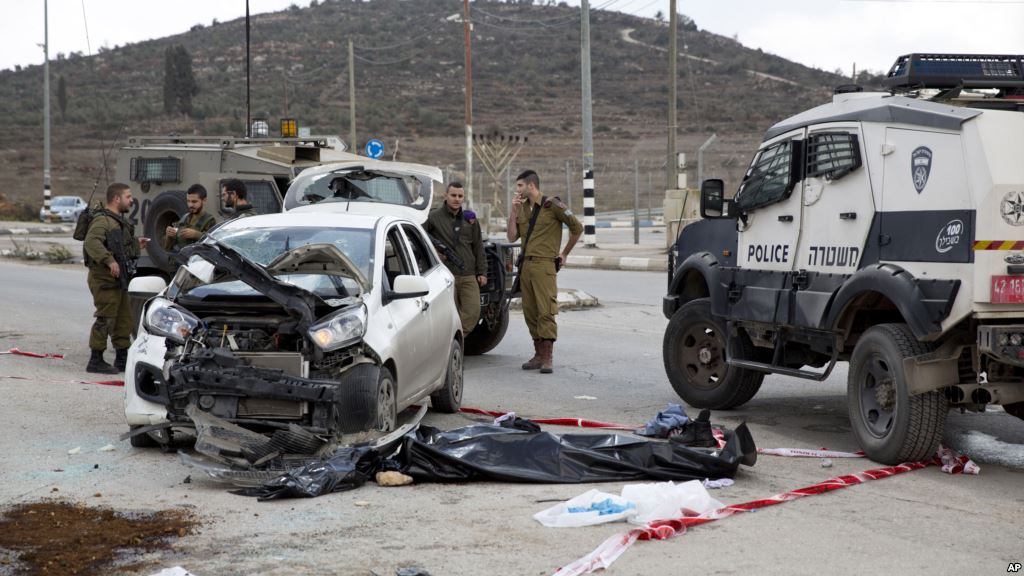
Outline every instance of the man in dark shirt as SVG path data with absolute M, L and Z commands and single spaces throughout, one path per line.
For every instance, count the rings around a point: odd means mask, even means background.
M 247 201 L 247 190 L 245 184 L 241 180 L 235 179 L 224 180 L 221 186 L 221 194 L 222 206 L 226 208 L 233 208 L 234 214 L 229 218 L 241 218 L 251 216 L 257 214 L 254 207 Z
M 458 182 L 452 182 L 447 186 L 444 204 L 431 211 L 423 227 L 437 245 L 438 241 L 451 250 L 458 259 L 458 263 L 449 258 L 445 258 L 442 249 L 442 260 L 455 277 L 455 300 L 459 313 L 464 335 L 468 335 L 478 323 L 480 314 L 480 288 L 487 283 L 487 266 L 480 225 L 472 211 L 463 211 L 464 191 L 463 185 Z

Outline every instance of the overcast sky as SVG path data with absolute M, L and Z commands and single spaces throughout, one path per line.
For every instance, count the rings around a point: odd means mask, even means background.
M 830 71 L 839 68 L 849 73 L 855 62 L 858 68 L 886 71 L 898 55 L 914 52 L 931 52 L 1024 54 L 1024 0 L 678 0 L 678 11 L 694 19 L 700 28 L 726 36 L 736 36 L 742 44 Z M 95 53 L 102 46 L 110 47 L 183 32 L 198 22 L 207 25 L 215 18 L 224 21 L 245 15 L 245 0 L 49 0 L 50 56 L 77 51 Z M 6 22 L 6 30 L 0 37 L 0 69 L 43 62 L 43 0 L 0 0 L 0 21 Z M 591 0 L 591 6 L 652 17 L 659 11 L 668 14 L 669 0 Z M 307 7 L 309 0 L 249 0 L 252 13 L 279 11 L 294 3 Z M 462 0 L 449 0 L 454 12 L 461 9 Z

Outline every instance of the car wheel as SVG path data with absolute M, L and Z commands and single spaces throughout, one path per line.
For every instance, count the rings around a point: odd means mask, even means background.
M 759 391 L 765 373 L 727 365 L 726 359 L 726 330 L 724 325 L 712 315 L 708 297 L 687 302 L 672 317 L 666 330 L 663 345 L 663 359 L 667 375 L 674 390 L 689 405 L 697 408 L 730 409 L 739 406 L 750 400 Z M 741 335 L 737 347 L 744 358 L 753 358 L 756 352 L 746 335 Z
M 135 448 L 151 448 L 158 447 L 159 443 L 148 433 L 144 433 L 128 437 L 129 439 L 130 445 Z M 135 431 L 143 426 L 130 426 L 130 431 Z
M 376 429 L 383 432 L 392 432 L 397 426 L 397 394 L 395 380 L 388 368 L 385 367 L 380 370 L 380 376 L 377 388 L 377 410 Z
M 389 369 L 364 362 L 353 367 L 343 374 L 338 389 L 338 400 L 337 427 L 343 433 L 355 433 L 373 429 L 385 431 L 390 431 L 395 428 L 397 420 L 397 398 L 395 380 Z
M 892 465 L 925 459 L 932 456 L 942 437 L 949 406 L 940 392 L 933 391 L 922 394 L 911 395 L 903 365 L 903 359 L 929 352 L 932 346 L 919 342 L 906 324 L 881 324 L 868 329 L 859 339 L 852 354 L 848 379 L 848 409 L 853 433 L 868 457 L 877 462 Z
M 506 333 L 509 323 L 509 309 L 504 307 L 493 329 L 489 327 L 486 321 L 480 322 L 465 338 L 465 354 L 469 356 L 480 355 L 490 351 L 498 345 Z M 492 306 L 502 306 L 501 303 L 496 303 Z
M 433 409 L 446 413 L 453 413 L 458 412 L 461 406 L 463 387 L 464 365 L 462 347 L 458 339 L 453 339 L 443 387 L 431 395 L 431 402 Z

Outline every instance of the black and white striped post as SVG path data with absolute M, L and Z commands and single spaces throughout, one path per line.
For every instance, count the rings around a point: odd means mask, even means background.
M 592 247 L 596 246 L 596 213 L 595 206 L 594 175 L 593 170 L 585 170 L 583 173 L 583 195 L 584 233 L 583 238 L 584 246 Z

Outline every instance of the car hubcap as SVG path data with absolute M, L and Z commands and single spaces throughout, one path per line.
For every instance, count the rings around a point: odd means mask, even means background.
M 387 432 L 394 430 L 396 422 L 396 416 L 393 409 L 395 404 L 394 384 L 390 379 L 386 379 L 381 382 L 378 394 L 378 430 Z
M 717 387 L 725 376 L 727 366 L 724 360 L 724 341 L 715 326 L 709 323 L 697 323 L 687 329 L 682 339 L 681 350 L 682 363 L 688 379 L 695 387 L 703 389 L 713 389 Z
M 869 432 L 877 438 L 884 438 L 891 430 L 895 420 L 896 398 L 897 393 L 895 380 L 889 363 L 882 357 L 874 355 L 866 362 L 860 393 L 860 402 L 861 414 Z
M 455 343 L 450 364 L 451 391 L 453 399 L 457 402 L 461 402 L 461 397 L 463 382 L 463 360 L 461 348 Z

